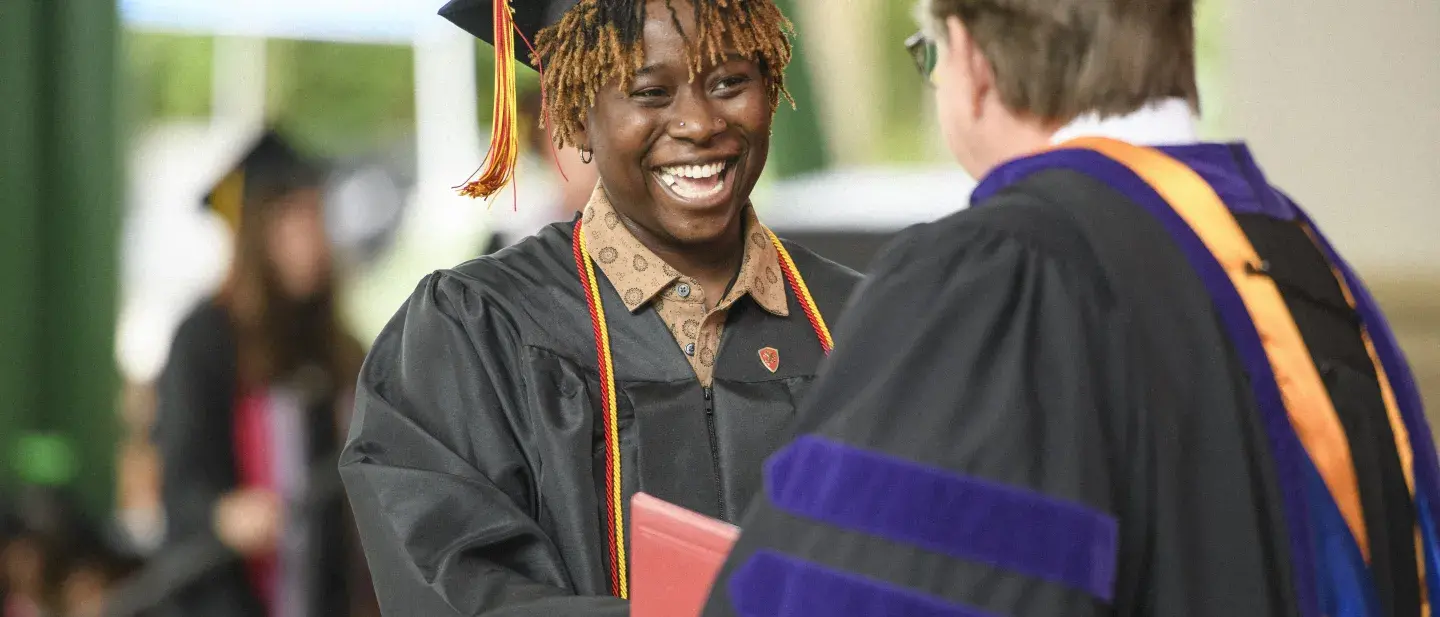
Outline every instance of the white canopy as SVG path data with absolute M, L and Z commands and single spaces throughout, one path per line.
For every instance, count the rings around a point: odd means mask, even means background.
M 270 38 L 285 38 L 364 43 L 408 43 L 429 29 L 440 27 L 454 27 L 436 14 L 443 2 L 437 0 L 119 0 L 120 14 L 126 27 L 139 30 Z

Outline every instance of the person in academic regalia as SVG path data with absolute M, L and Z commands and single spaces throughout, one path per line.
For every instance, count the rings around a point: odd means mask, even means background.
M 742 522 L 744 531 L 713 589 L 706 615 L 930 615 L 1231 617 L 1428 615 L 1427 598 L 1436 598 L 1436 453 L 1410 372 L 1370 295 L 1300 208 L 1267 181 L 1245 144 L 1199 143 L 1189 124 L 1196 106 L 1193 0 L 926 0 L 923 31 L 909 45 L 932 82 L 946 140 L 962 167 L 981 180 L 969 209 L 902 233 L 878 258 L 837 328 L 835 353 L 800 411 L 796 438 L 767 462 L 763 494 Z
M 206 205 L 233 227 L 236 248 L 229 278 L 218 295 L 199 304 L 178 327 L 166 367 L 157 383 L 157 413 L 154 437 L 162 462 L 162 494 L 167 526 L 164 550 L 185 545 L 201 535 L 214 533 L 243 559 L 232 567 L 224 567 L 177 595 L 172 608 L 175 615 L 311 617 L 352 614 L 348 591 L 357 587 L 350 564 L 360 559 L 346 518 L 343 495 L 310 495 L 311 469 L 336 456 L 363 350 L 342 328 L 335 313 L 328 243 L 323 226 L 319 170 L 272 132 L 265 134 L 208 196 Z M 315 501 L 308 509 L 287 508 L 286 504 Z
M 353 427 L 340 463 L 385 615 L 628 615 L 627 522 L 630 499 L 638 490 L 708 516 L 734 521 L 759 487 L 762 460 L 789 437 L 794 412 L 831 345 L 826 322 L 836 319 L 859 275 L 778 238 L 757 220 L 749 196 L 765 164 L 773 112 L 785 96 L 783 72 L 791 56 L 787 20 L 769 0 L 594 0 L 512 3 L 513 14 L 488 0 L 454 0 L 441 14 L 497 47 L 499 83 L 514 83 L 508 56 L 532 42 L 546 96 L 546 116 L 559 146 L 579 149 L 601 178 L 581 217 L 553 225 L 507 249 L 428 276 L 375 342 L 360 376 Z M 509 131 L 501 105 L 488 165 L 467 193 L 493 196 L 508 179 Z

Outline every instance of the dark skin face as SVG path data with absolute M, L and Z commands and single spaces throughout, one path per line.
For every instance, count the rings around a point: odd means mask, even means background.
M 767 159 L 772 117 L 765 75 L 756 61 L 731 53 L 723 63 L 706 63 L 691 82 L 686 59 L 686 44 L 663 1 L 653 0 L 648 4 L 643 43 L 645 60 L 629 88 L 620 91 L 615 83 L 602 87 L 589 114 L 581 140 L 592 150 L 601 181 L 621 218 L 640 241 L 677 270 L 696 279 L 706 291 L 706 302 L 713 305 L 738 269 L 743 254 L 742 215 Z M 672 187 L 674 176 L 665 175 L 680 166 L 724 165 L 718 180 L 712 177 L 693 186 Z M 690 2 L 677 0 L 673 4 L 680 23 L 693 33 L 694 13 Z

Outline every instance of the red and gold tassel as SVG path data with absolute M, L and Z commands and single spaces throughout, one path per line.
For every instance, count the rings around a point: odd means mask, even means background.
M 477 174 L 459 188 L 460 194 L 474 198 L 491 198 L 513 180 L 518 154 L 516 76 L 514 54 L 515 49 L 513 13 L 509 0 L 494 0 L 494 45 L 496 53 L 492 131 L 489 151 Z

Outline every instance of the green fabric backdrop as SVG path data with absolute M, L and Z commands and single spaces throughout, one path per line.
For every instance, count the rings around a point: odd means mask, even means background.
M 0 482 L 12 489 L 21 478 L 73 484 L 91 510 L 108 509 L 113 491 L 117 385 L 113 342 L 116 319 L 117 256 L 122 160 L 117 127 L 117 14 L 114 0 L 0 0 Z

